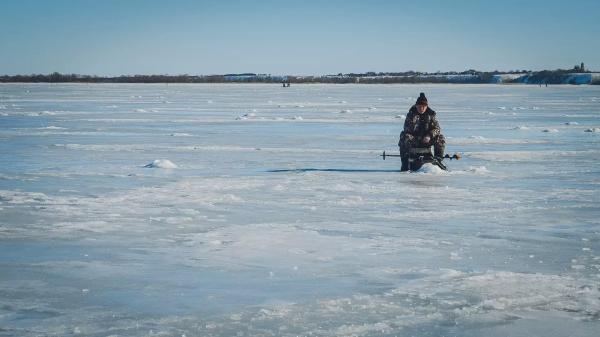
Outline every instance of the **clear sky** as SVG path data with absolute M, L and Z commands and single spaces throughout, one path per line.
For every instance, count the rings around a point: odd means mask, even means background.
M 600 0 L 559 1 L 555 0 L 453 0 L 386 1 L 324 0 L 270 0 L 172 1 L 136 0 L 0 0 L 0 74 L 22 74 L 55 72 L 106 75 L 135 74 L 213 74 L 244 72 L 280 74 L 325 74 L 374 71 L 441 71 L 474 69 L 481 70 L 545 69 L 568 68 L 582 61 L 592 70 L 600 70 Z

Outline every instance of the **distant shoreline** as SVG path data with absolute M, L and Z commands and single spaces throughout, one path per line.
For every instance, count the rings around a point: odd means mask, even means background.
M 50 74 L 15 75 L 6 75 L 0 76 L 0 83 L 168 83 L 262 83 L 297 84 L 308 83 L 351 84 L 355 83 L 366 84 L 509 84 L 534 84 L 538 85 L 561 84 L 571 84 L 575 85 L 584 84 L 600 84 L 600 73 L 575 68 L 568 70 L 519 71 L 507 72 L 484 72 L 473 70 L 461 72 L 444 72 L 428 73 L 411 71 L 396 73 L 376 73 L 372 72 L 314 76 L 277 75 L 248 73 L 217 75 L 140 75 L 102 76 L 54 73 Z
M 79 86 L 92 85 L 127 85 L 131 84 L 150 85 L 222 85 L 260 85 L 281 87 L 281 83 L 265 82 L 196 82 L 192 83 L 186 82 L 103 82 L 4 82 L 0 81 L 0 85 L 75 85 Z M 536 85 L 525 83 L 469 83 L 439 82 L 401 83 L 344 83 L 322 82 L 303 82 L 299 83 L 293 83 L 294 85 L 338 85 L 342 86 L 361 85 L 367 86 L 388 85 L 404 85 L 408 86 L 427 85 L 448 85 L 452 86 L 456 85 L 475 86 L 486 86 L 490 85 L 503 86 L 534 86 Z M 548 86 L 577 86 L 582 85 L 586 86 L 590 85 L 595 86 L 599 83 L 581 84 L 574 85 L 572 84 L 561 84 L 548 84 Z

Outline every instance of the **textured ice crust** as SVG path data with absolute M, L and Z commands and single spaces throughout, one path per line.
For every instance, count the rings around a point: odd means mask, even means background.
M 535 321 L 571 320 L 583 325 L 594 324 L 600 314 L 599 291 L 593 283 L 582 283 L 569 277 L 503 272 L 467 273 L 451 269 L 433 270 L 393 270 L 395 276 L 423 274 L 423 279 L 408 283 L 404 286 L 378 295 L 358 294 L 347 297 L 327 298 L 289 303 L 282 302 L 249 308 L 224 315 L 191 315 L 164 317 L 160 319 L 127 317 L 128 315 L 111 315 L 90 310 L 79 315 L 86 319 L 71 326 L 51 324 L 60 321 L 59 316 L 72 313 L 65 311 L 55 311 L 47 307 L 28 308 L 29 313 L 44 317 L 45 324 L 40 324 L 38 328 L 46 327 L 46 333 L 61 334 L 103 334 L 142 336 L 150 334 L 220 336 L 237 335 L 241 330 L 246 335 L 309 336 L 371 336 L 412 334 L 418 331 L 444 331 L 441 327 L 454 326 L 464 331 L 477 331 L 524 321 L 523 327 L 532 326 L 531 330 L 516 330 L 536 334 Z M 593 336 L 593 329 L 583 330 L 578 335 Z M 34 335 L 23 330 L 23 336 Z M 110 328 L 104 327 L 110 321 Z

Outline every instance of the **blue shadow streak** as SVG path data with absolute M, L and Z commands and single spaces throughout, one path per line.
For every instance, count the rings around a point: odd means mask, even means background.
M 328 168 L 324 169 L 314 168 L 300 168 L 298 169 L 280 169 L 268 170 L 265 172 L 274 173 L 292 173 L 315 172 L 330 172 L 353 173 L 374 173 L 395 172 L 400 172 L 400 170 L 395 170 L 387 169 L 389 170 L 377 169 L 344 169 Z

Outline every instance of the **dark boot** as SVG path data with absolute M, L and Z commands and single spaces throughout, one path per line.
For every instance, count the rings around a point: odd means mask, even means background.
M 401 168 L 401 172 L 404 172 L 409 170 L 409 163 L 408 156 L 401 156 L 401 160 L 402 164 Z
M 434 140 L 434 156 L 440 158 L 444 157 L 445 151 L 445 139 L 443 135 L 438 135 Z

